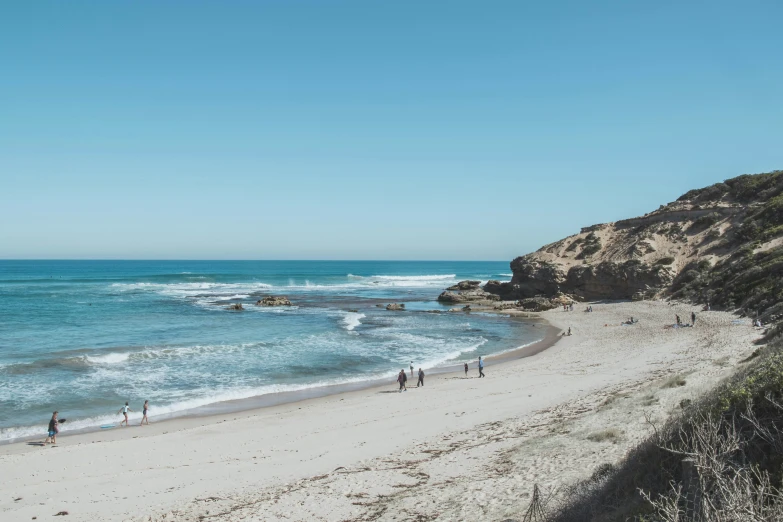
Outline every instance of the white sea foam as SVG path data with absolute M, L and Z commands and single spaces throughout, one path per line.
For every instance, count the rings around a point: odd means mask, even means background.
M 352 332 L 355 328 L 361 324 L 361 319 L 366 317 L 364 313 L 349 312 L 344 315 L 343 321 L 345 329 Z
M 128 361 L 131 354 L 129 353 L 122 353 L 116 352 L 103 355 L 85 356 L 86 361 L 92 364 L 99 364 L 103 365 L 116 364 Z
M 222 402 L 245 399 L 275 393 L 292 392 L 315 388 L 383 379 L 391 379 L 397 372 L 389 371 L 359 377 L 324 380 L 306 384 L 279 384 L 219 390 L 209 389 L 192 390 L 187 392 L 197 396 L 192 398 L 159 406 L 152 400 L 150 412 L 151 418 L 164 415 L 171 416 L 196 408 Z M 122 418 L 113 412 L 104 415 L 89 417 L 82 419 L 71 419 L 61 428 L 61 432 L 100 427 L 106 425 L 116 426 Z M 6 428 L 0 428 L 0 441 L 12 441 L 18 439 L 45 435 L 45 424 L 38 426 L 22 426 Z M 129 420 L 138 421 L 142 416 L 141 412 L 129 412 Z

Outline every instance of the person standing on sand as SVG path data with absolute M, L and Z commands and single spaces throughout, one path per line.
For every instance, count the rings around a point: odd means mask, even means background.
M 678 326 L 681 325 L 681 320 L 679 315 L 676 315 L 676 323 Z
M 58 424 L 58 412 L 54 411 L 52 416 L 49 422 L 48 429 L 48 435 L 43 444 L 47 444 L 51 440 L 51 444 L 56 444 L 56 436 L 59 431 Z
M 419 385 L 424 386 L 424 377 L 425 375 L 422 369 L 420 367 L 418 373 L 418 378 L 417 387 L 419 387 Z
M 467 361 L 464 365 L 465 377 L 469 376 L 468 375 L 468 373 L 469 367 Z
M 147 414 L 149 409 L 148 400 L 145 400 L 143 407 L 143 418 L 142 418 L 140 426 L 143 426 L 145 421 L 146 421 L 147 425 L 149 425 L 148 417 Z
M 480 355 L 478 359 L 479 377 L 481 378 L 485 377 L 484 372 L 483 374 L 484 363 Z
M 411 360 L 410 365 L 410 371 L 411 377 L 413 376 L 414 370 L 413 362 Z
M 695 312 L 692 312 L 691 315 L 691 324 L 694 325 L 695 325 L 696 316 Z
M 122 413 L 124 415 L 124 419 L 125 420 L 121 421 L 120 425 L 121 427 L 124 422 L 127 428 L 129 426 L 128 421 L 128 412 L 133 410 L 129 408 L 129 404 L 127 401 L 124 406 L 118 412 L 118 414 Z

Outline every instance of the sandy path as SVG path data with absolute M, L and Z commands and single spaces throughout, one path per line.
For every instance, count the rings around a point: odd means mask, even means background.
M 552 311 L 541 315 L 560 328 L 572 327 L 574 334 L 537 356 L 487 367 L 487 379 L 445 375 L 428 378 L 426 387 L 398 394 L 392 385 L 214 418 L 176 420 L 153 426 L 64 437 L 57 448 L 40 448 L 19 444 L 0 447 L 0 519 L 29 520 L 68 511 L 68 520 L 388 520 L 472 519 L 493 520 L 518 513 L 536 482 L 548 490 L 592 472 L 601 462 L 613 462 L 646 433 L 645 411 L 661 421 L 684 396 L 694 396 L 729 372 L 751 349 L 757 333 L 746 324 L 733 324 L 733 316 L 721 312 L 700 313 L 696 328 L 664 329 L 662 325 L 673 322 L 675 310 L 686 318 L 691 308 L 650 302 L 596 305 L 594 313 Z M 594 442 L 587 437 L 610 427 L 617 431 L 608 441 Z M 666 388 L 666 375 L 684 374 L 685 387 Z M 641 319 L 635 326 L 618 326 L 630 314 Z

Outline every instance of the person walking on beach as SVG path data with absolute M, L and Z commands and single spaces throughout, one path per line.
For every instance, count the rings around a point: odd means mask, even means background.
M 401 370 L 398 376 L 397 380 L 399 384 L 399 388 L 398 392 L 407 391 L 406 387 L 405 386 L 406 376 L 404 370 Z
M 479 377 L 481 378 L 485 377 L 484 372 L 483 374 L 484 363 L 480 355 L 478 359 Z
M 127 401 L 124 406 L 118 412 L 118 414 L 122 413 L 124 415 L 124 419 L 125 420 L 121 421 L 120 425 L 121 427 L 124 422 L 127 428 L 129 426 L 128 421 L 128 412 L 133 410 L 129 408 L 129 404 Z
M 149 425 L 148 416 L 147 416 L 149 408 L 148 400 L 145 400 L 143 407 L 143 417 L 141 421 L 140 426 L 143 426 L 145 421 L 146 421 L 147 425 Z
M 56 436 L 59 431 L 58 422 L 58 412 L 54 411 L 48 425 L 48 435 L 44 442 L 45 445 L 51 441 L 52 444 L 56 444 Z
M 420 367 L 418 373 L 418 379 L 417 386 L 418 388 L 421 384 L 422 388 L 424 385 L 424 377 L 425 375 L 422 369 Z
M 695 312 L 692 312 L 691 315 L 691 324 L 694 325 L 695 325 L 696 316 Z
M 464 365 L 465 377 L 469 376 L 468 375 L 468 373 L 469 367 L 467 362 L 465 362 Z
M 412 377 L 414 373 L 414 368 L 412 360 L 410 363 L 410 371 L 411 377 Z
M 676 323 L 679 327 L 681 324 L 681 320 L 679 315 L 676 315 Z

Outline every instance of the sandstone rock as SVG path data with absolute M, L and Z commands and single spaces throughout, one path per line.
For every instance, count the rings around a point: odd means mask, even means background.
M 283 296 L 268 296 L 256 302 L 256 306 L 293 306 L 289 299 Z
M 242 303 L 238 303 L 240 302 L 229 305 L 227 309 L 230 310 L 240 311 L 244 310 Z
M 481 289 L 477 288 L 478 289 L 456 292 L 447 290 L 441 293 L 437 298 L 439 302 L 458 304 L 472 302 L 477 302 L 496 301 L 501 300 L 499 296 L 492 294 Z
M 574 266 L 569 270 L 564 290 L 586 300 L 607 299 L 630 299 L 639 293 L 648 294 L 671 284 L 673 280 L 672 272 L 666 267 L 661 265 L 652 266 L 635 260 L 630 260 L 623 263 L 603 262 L 596 265 L 588 265 Z
M 539 295 L 555 295 L 560 291 L 560 287 L 566 280 L 566 274 L 560 266 L 552 263 L 518 257 L 511 262 L 511 268 L 514 275 L 510 283 L 514 289 L 514 297 L 518 299 L 532 297 Z
M 518 287 L 508 282 L 502 282 L 495 280 L 489 280 L 483 287 L 484 291 L 498 296 L 503 300 L 514 300 L 518 298 Z
M 403 311 L 405 310 L 405 306 L 404 304 L 396 303 L 386 304 L 386 310 L 393 311 Z
M 464 280 L 466 281 L 461 281 L 455 285 L 447 288 L 447 290 L 452 291 L 456 291 L 477 290 L 481 283 L 480 281 L 470 280 Z
M 559 302 L 543 297 L 534 297 L 520 300 L 519 303 L 520 308 L 530 311 L 540 312 L 556 308 L 561 306 Z

